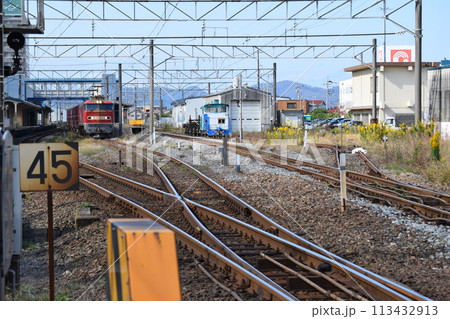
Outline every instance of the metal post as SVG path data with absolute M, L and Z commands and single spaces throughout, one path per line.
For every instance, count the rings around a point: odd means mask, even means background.
M 0 45 L 0 107 L 2 111 L 2 113 L 3 133 L 5 130 L 5 123 L 6 113 L 4 107 L 4 65 L 3 67 L 4 61 L 3 53 L 4 37 L 4 33 L 3 12 L 3 3 L 0 7 L 0 40 L 1 38 Z
M 257 87 L 259 91 L 260 88 L 260 63 L 259 54 L 259 50 L 257 50 Z
M 160 110 L 159 119 L 161 119 L 161 117 L 163 110 L 163 104 L 162 93 L 162 89 L 160 86 L 159 90 L 159 94 L 160 102 L 159 101 L 160 106 Z
M 416 0 L 415 7 L 415 122 L 417 123 L 421 121 L 422 117 L 422 70 L 421 66 L 422 58 L 422 0 Z
M 345 153 L 341 153 L 339 159 L 339 163 L 340 179 L 341 199 L 341 212 L 345 212 L 346 208 L 347 193 L 346 180 L 346 160 Z
M 372 56 L 373 54 L 373 63 L 372 68 L 373 66 L 372 73 L 372 93 L 373 91 L 372 100 L 372 120 L 376 121 L 377 119 L 377 39 L 374 38 L 373 41 Z
M 122 136 L 123 134 L 123 130 L 122 126 L 123 122 L 123 114 L 122 95 L 122 64 L 119 64 L 119 93 L 118 91 L 119 95 L 119 136 Z
M 237 173 L 241 173 L 240 164 L 240 155 L 238 154 L 236 154 L 236 171 Z
M 208 86 L 208 95 L 212 94 L 211 93 L 211 84 L 209 81 Z
M 154 44 L 153 40 L 150 40 L 149 51 L 150 66 L 149 67 L 149 85 L 150 93 L 149 97 L 150 115 L 149 125 L 150 137 L 150 145 L 154 144 L 154 138 L 153 134 L 154 128 L 153 116 L 154 112 Z
M 54 280 L 54 244 L 53 239 L 54 241 L 53 228 L 53 206 L 52 191 L 48 189 L 47 193 L 48 213 L 48 228 L 47 232 L 48 236 L 48 245 L 49 267 L 49 301 L 55 301 Z
M 305 127 L 304 140 L 303 147 L 305 148 L 307 145 L 307 131 L 308 131 Z
M 106 75 L 106 100 L 109 100 L 110 99 L 109 94 L 109 75 Z
M 239 102 L 240 108 L 239 112 L 240 112 L 239 118 L 240 122 L 240 142 L 244 141 L 243 140 L 243 110 L 242 91 L 242 74 L 239 74 L 238 78 L 239 96 Z
M 278 126 L 277 113 L 277 102 L 276 97 L 277 93 L 276 72 L 276 63 L 273 63 L 273 120 L 274 126 Z
M 225 135 L 223 139 L 223 144 L 222 159 L 222 163 L 224 166 L 228 166 L 228 137 Z

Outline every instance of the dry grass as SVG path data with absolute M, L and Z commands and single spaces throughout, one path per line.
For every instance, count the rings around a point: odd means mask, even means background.
M 431 150 L 430 137 L 425 134 L 408 134 L 400 138 L 391 139 L 385 142 L 366 142 L 363 146 L 370 150 L 372 154 L 376 157 L 377 162 L 388 168 L 394 168 L 400 172 L 412 172 L 426 177 L 432 182 L 443 185 L 450 185 L 450 164 L 449 160 L 450 152 L 450 141 L 441 141 L 440 153 L 442 160 L 438 161 L 432 159 Z
M 99 143 L 98 140 L 90 139 L 85 139 L 79 142 L 79 152 L 84 155 L 88 156 L 92 156 L 97 155 L 104 151 L 105 150 L 105 146 Z
M 352 131 L 341 134 L 339 130 L 333 131 L 314 131 L 308 135 L 308 142 L 312 142 L 320 144 L 357 145 L 369 150 L 369 158 L 374 158 L 379 168 L 386 168 L 393 169 L 400 173 L 403 172 L 410 172 L 422 175 L 434 183 L 445 185 L 450 185 L 450 140 L 441 140 L 440 151 L 441 161 L 436 161 L 432 159 L 431 152 L 430 135 L 425 133 L 420 133 L 416 132 L 404 134 L 403 136 L 392 136 L 385 142 L 374 140 L 363 139 L 358 133 Z
M 426 167 L 425 172 L 425 176 L 431 181 L 438 184 L 450 186 L 450 162 L 446 161 L 447 162 L 438 162 L 436 161 L 431 163 Z

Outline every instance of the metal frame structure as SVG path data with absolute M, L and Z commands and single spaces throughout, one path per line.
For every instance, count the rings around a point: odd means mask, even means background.
M 254 1 L 250 0 L 224 0 L 220 1 L 202 0 L 188 0 L 170 1 L 158 0 L 154 1 L 122 0 L 99 1 L 54 0 L 45 2 L 46 11 L 55 16 L 46 20 L 81 20 L 90 21 L 94 19 L 104 21 L 210 21 L 296 21 L 348 19 L 386 19 L 407 31 L 414 32 L 395 21 L 391 16 L 413 1 L 409 0 L 405 3 L 396 3 L 394 8 L 389 8 L 385 5 L 383 12 L 378 15 L 363 15 L 368 11 L 380 4 L 385 4 L 386 0 L 376 0 L 362 6 L 354 5 L 354 0 L 287 0 L 283 1 L 265 0 Z M 71 2 L 70 11 L 67 12 L 67 2 Z M 132 3 L 132 7 L 123 5 Z
M 262 75 L 259 70 L 260 64 L 259 60 L 268 60 L 354 58 L 361 61 L 372 60 L 372 41 L 365 44 L 361 37 L 385 37 L 405 32 L 417 36 L 415 32 L 397 21 L 395 17 L 402 13 L 405 7 L 417 0 L 394 1 L 390 0 L 359 1 L 351 0 L 297 0 L 275 1 L 228 0 L 220 1 L 198 0 L 181 0 L 176 2 L 160 0 L 153 1 L 121 0 L 100 1 L 54 0 L 44 2 L 48 21 L 92 22 L 92 37 L 81 36 L 69 37 L 30 37 L 28 47 L 29 57 L 37 59 L 73 59 L 77 58 L 94 59 L 105 59 L 105 73 L 106 71 L 106 59 L 125 65 L 123 58 L 131 59 L 140 70 L 122 70 L 127 78 L 125 84 L 139 83 L 149 76 L 148 68 L 153 72 L 156 85 L 168 87 L 179 90 L 193 84 L 220 87 L 225 84 L 221 81 L 229 78 L 216 74 L 223 71 L 212 62 L 216 60 L 257 60 L 257 80 L 266 77 L 268 84 L 275 74 L 269 71 Z M 162 35 L 158 32 L 150 37 L 124 36 L 96 37 L 94 33 L 94 21 L 102 21 L 127 22 L 131 21 L 186 22 L 203 23 L 201 35 Z M 308 28 L 302 28 L 304 21 L 328 21 L 339 20 L 384 20 L 383 32 L 377 32 L 329 34 L 308 34 Z M 222 21 L 228 23 L 247 21 L 263 22 L 268 21 L 283 21 L 292 22 L 294 27 L 278 35 L 265 34 L 259 35 L 229 35 L 227 30 L 226 35 L 216 35 L 216 28 L 205 23 Z M 179 59 L 191 62 L 178 69 L 169 71 L 166 63 Z M 246 80 L 252 79 L 255 73 L 235 72 L 233 71 L 227 74 L 234 77 L 242 73 Z M 149 65 L 145 60 L 151 50 L 157 59 L 153 65 Z M 387 32 L 386 23 L 390 23 L 399 28 L 399 32 Z M 346 39 L 347 44 L 332 42 L 335 38 Z M 194 69 L 192 65 L 212 71 L 199 72 Z M 182 39 L 192 39 L 192 43 L 182 45 Z M 214 29 L 214 36 L 208 35 L 206 29 Z M 317 44 L 316 38 L 331 44 Z M 44 73 L 36 70 L 30 72 L 31 78 L 36 73 Z

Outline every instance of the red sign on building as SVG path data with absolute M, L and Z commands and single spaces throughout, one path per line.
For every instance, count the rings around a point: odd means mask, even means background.
M 411 51 L 410 49 L 398 50 L 393 49 L 390 51 L 391 55 L 391 62 L 411 62 L 412 60 L 412 56 Z

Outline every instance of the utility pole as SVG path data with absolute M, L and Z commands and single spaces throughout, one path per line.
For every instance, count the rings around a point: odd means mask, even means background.
M 376 123 L 378 122 L 377 117 L 377 87 L 377 39 L 374 38 L 373 41 L 372 56 L 373 54 L 372 73 L 372 93 L 373 91 L 372 98 L 372 120 Z
M 331 92 L 330 87 L 333 83 L 332 81 L 327 78 L 327 82 L 325 83 L 326 87 L 326 108 L 328 111 L 329 107 L 329 95 L 331 95 Z
M 421 121 L 422 117 L 422 70 L 421 66 L 422 58 L 422 0 L 416 0 L 415 3 L 415 122 L 417 123 Z
M 154 44 L 153 40 L 150 40 L 149 51 L 150 58 L 149 79 L 149 85 L 150 93 L 149 97 L 150 115 L 149 123 L 150 139 L 150 144 L 153 145 L 154 143 L 154 138 L 153 134 L 154 128 L 153 116 L 154 112 Z
M 278 126 L 277 113 L 277 102 L 276 97 L 277 93 L 276 70 L 277 68 L 276 63 L 273 63 L 273 124 L 274 126 Z
M 122 126 L 123 120 L 123 114 L 122 95 L 122 64 L 119 64 L 119 105 L 119 136 L 122 136 L 123 134 L 123 130 Z

